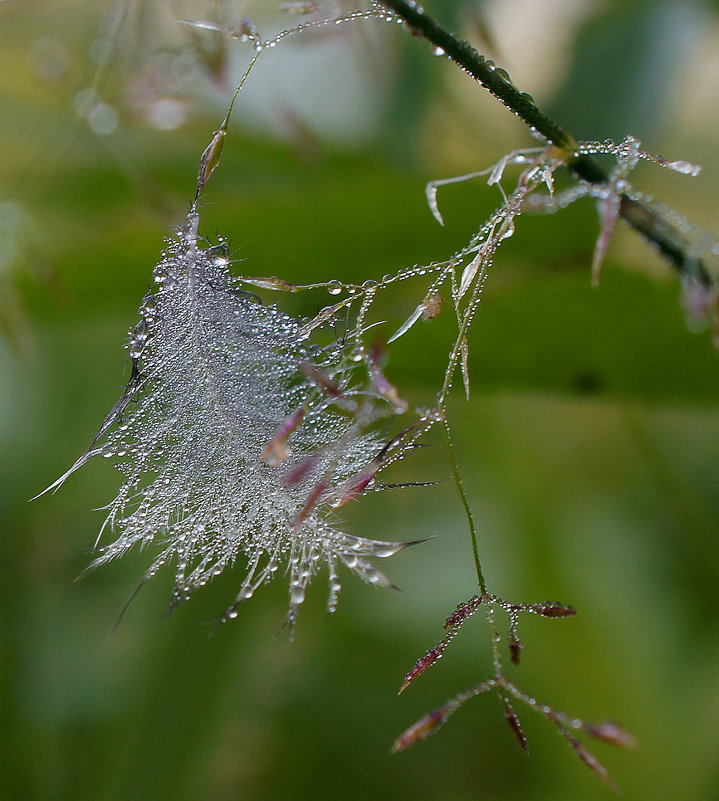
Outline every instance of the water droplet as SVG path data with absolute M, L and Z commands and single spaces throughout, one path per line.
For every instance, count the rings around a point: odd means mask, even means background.
M 144 349 L 144 341 L 132 340 L 130 343 L 129 354 L 132 359 L 136 359 L 140 357 Z
M 87 116 L 88 125 L 95 134 L 102 135 L 110 135 L 117 129 L 119 120 L 117 112 L 113 106 L 103 102 L 95 105 L 91 110 Z
M 342 291 L 342 286 L 340 282 L 336 280 L 331 280 L 327 286 L 327 290 L 329 294 L 334 296 L 339 295 Z
M 445 50 L 441 47 L 440 46 L 436 46 L 434 47 L 433 47 L 431 52 L 433 56 L 442 57 L 440 56 L 445 56 L 446 54 Z

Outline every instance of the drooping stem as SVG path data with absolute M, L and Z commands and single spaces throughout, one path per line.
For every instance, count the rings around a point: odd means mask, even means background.
M 604 184 L 609 176 L 594 159 L 577 151 L 577 140 L 542 112 L 531 97 L 514 86 L 504 70 L 496 68 L 492 61 L 485 58 L 467 41 L 444 29 L 413 0 L 380 0 L 383 5 L 403 20 L 413 32 L 423 37 L 446 54 L 450 59 L 471 76 L 524 122 L 534 132 L 538 133 L 557 148 L 566 165 L 578 178 L 593 184 Z M 629 225 L 645 237 L 672 265 L 681 275 L 709 286 L 715 282 L 702 259 L 692 253 L 687 239 L 675 224 L 646 203 L 627 194 L 621 196 L 620 215 Z

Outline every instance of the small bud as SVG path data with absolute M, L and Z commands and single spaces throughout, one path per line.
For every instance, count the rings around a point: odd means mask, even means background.
M 218 24 L 210 21 L 189 19 L 179 19 L 178 22 L 187 26 L 201 30 L 209 30 L 219 32 L 223 29 Z
M 468 602 L 459 604 L 455 609 L 447 618 L 444 625 L 444 629 L 452 629 L 460 626 L 472 615 L 477 611 L 482 602 L 482 598 L 478 596 L 473 596 Z
M 240 277 L 242 281 L 262 289 L 285 291 L 286 292 L 298 292 L 297 286 L 277 277 L 266 278 L 256 277 Z
M 594 738 L 613 745 L 624 748 L 634 748 L 637 744 L 636 738 L 611 720 L 594 724 L 586 724 L 585 731 Z
M 276 466 L 288 458 L 289 452 L 286 446 L 287 439 L 290 435 L 298 426 L 306 413 L 307 407 L 303 405 L 279 425 L 273 437 L 264 450 L 261 456 L 262 461 L 271 466 Z
M 316 328 L 328 320 L 333 319 L 339 310 L 351 303 L 351 297 L 337 303 L 324 308 L 313 318 L 299 329 L 298 335 L 301 339 L 306 338 Z
M 592 286 L 598 286 L 602 267 L 610 241 L 620 214 L 621 197 L 619 193 L 614 193 L 605 198 L 598 200 L 597 205 L 600 221 L 600 232 L 597 238 L 593 255 L 591 271 L 591 280 Z
M 299 532 L 312 509 L 317 505 L 324 492 L 327 490 L 328 484 L 326 479 L 321 479 L 310 492 L 303 507 L 296 516 L 293 526 L 294 533 Z
M 299 0 L 295 2 L 287 2 L 280 4 L 279 8 L 280 10 L 290 14 L 301 15 L 305 15 L 317 12 L 319 8 L 316 2 Z
M 344 398 L 343 394 L 337 385 L 332 382 L 328 377 L 309 362 L 303 362 L 300 366 L 304 374 L 318 387 L 323 390 L 331 397 L 338 399 Z
M 677 161 L 665 162 L 660 162 L 667 168 L 679 173 L 695 177 L 701 173 L 701 166 L 682 160 L 675 160 Z
M 466 398 L 468 402 L 470 399 L 470 386 L 469 361 L 469 350 L 468 341 L 465 335 L 462 339 L 460 344 L 461 364 L 461 368 Z
M 213 134 L 213 138 L 208 146 L 202 154 L 198 176 L 198 181 L 197 196 L 203 190 L 212 173 L 218 165 L 220 160 L 226 134 L 226 129 L 222 128 Z
M 376 458 L 366 467 L 355 476 L 347 481 L 340 489 L 338 500 L 332 504 L 333 508 L 339 508 L 361 495 L 373 480 L 377 472 L 380 468 L 380 461 Z
M 236 22 L 229 31 L 231 36 L 243 42 L 252 41 L 257 41 L 259 37 L 258 31 L 252 19 L 248 17 L 243 17 Z
M 572 616 L 577 614 L 576 610 L 573 607 L 564 605 L 554 602 L 547 602 L 542 604 L 535 604 L 530 607 L 530 610 L 541 616 L 548 618 L 562 618 Z
M 393 384 L 389 382 L 380 368 L 380 363 L 385 359 L 385 347 L 379 343 L 376 343 L 371 350 L 370 359 L 370 375 L 373 383 L 378 392 L 390 402 L 398 414 L 403 413 L 407 410 L 408 406 L 407 402 L 400 397 L 396 388 Z
M 284 484 L 288 489 L 296 486 L 303 482 L 311 473 L 317 462 L 316 457 L 310 456 L 301 461 L 287 473 L 284 479 Z
M 477 253 L 469 263 L 465 267 L 462 274 L 456 300 L 459 301 L 464 295 L 472 284 L 481 266 L 489 248 L 490 241 L 491 243 L 493 238 L 489 237 L 487 242 Z
M 448 704 L 443 707 L 432 711 L 413 724 L 408 728 L 396 739 L 391 748 L 391 752 L 394 753 L 405 750 L 418 742 L 425 739 L 435 732 L 445 721 L 454 708 L 453 704 Z
M 579 758 L 597 775 L 609 786 L 618 793 L 619 789 L 611 778 L 605 766 L 592 754 L 586 748 L 581 742 L 570 736 L 565 735 L 568 742 Z
M 523 750 L 528 753 L 529 751 L 527 740 L 523 732 L 519 718 L 512 706 L 507 698 L 503 696 L 503 701 L 505 718 L 509 726 Z
M 420 675 L 433 664 L 442 657 L 444 647 L 442 643 L 427 651 L 425 655 L 418 660 L 410 671 L 406 675 L 398 693 L 400 694 Z
M 420 675 L 427 669 L 442 657 L 444 651 L 456 633 L 457 629 L 453 629 L 434 647 L 428 650 L 423 657 L 420 658 L 406 676 L 398 692 L 400 694 Z

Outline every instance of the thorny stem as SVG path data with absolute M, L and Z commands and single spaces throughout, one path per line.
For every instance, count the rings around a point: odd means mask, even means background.
M 412 31 L 422 36 L 439 48 L 461 68 L 475 79 L 529 126 L 532 131 L 539 134 L 560 150 L 566 165 L 578 178 L 593 184 L 601 184 L 607 181 L 608 175 L 596 161 L 589 156 L 577 152 L 578 143 L 570 134 L 540 111 L 531 97 L 514 86 L 503 71 L 499 71 L 467 41 L 444 29 L 413 0 L 381 0 L 382 5 L 403 19 Z M 677 228 L 645 203 L 627 194 L 621 194 L 620 217 L 653 244 L 681 275 L 698 281 L 707 287 L 713 284 L 712 278 L 702 260 L 690 253 L 685 239 Z

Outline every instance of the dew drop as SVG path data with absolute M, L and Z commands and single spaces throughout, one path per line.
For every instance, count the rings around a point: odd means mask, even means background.
M 329 294 L 334 296 L 339 295 L 342 291 L 342 286 L 340 282 L 336 280 L 331 280 L 327 286 L 327 290 Z
M 305 596 L 305 589 L 300 585 L 292 586 L 290 594 L 290 603 L 294 606 L 303 603 Z

